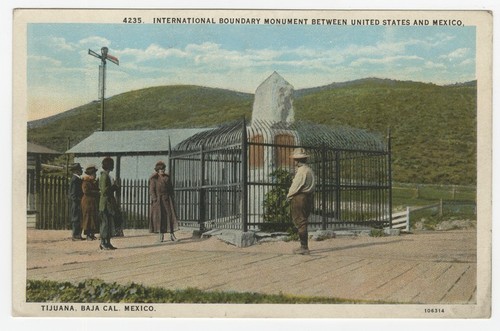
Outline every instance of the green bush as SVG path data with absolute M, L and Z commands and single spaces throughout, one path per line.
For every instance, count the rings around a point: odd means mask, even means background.
M 291 219 L 290 208 L 290 204 L 287 198 L 288 191 L 293 179 L 293 175 L 286 170 L 281 168 L 276 170 L 269 175 L 273 180 L 276 186 L 266 193 L 264 199 L 264 212 L 263 219 L 264 223 L 260 226 L 262 231 L 273 232 L 279 231 L 280 232 L 288 232 L 292 234 L 294 231 L 294 227 Z

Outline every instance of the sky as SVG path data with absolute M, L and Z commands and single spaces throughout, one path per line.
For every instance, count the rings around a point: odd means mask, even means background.
M 120 60 L 119 66 L 107 61 L 106 97 L 146 87 L 177 84 L 206 86 L 253 93 L 260 83 L 276 71 L 297 89 L 312 87 L 370 77 L 427 82 L 438 84 L 452 84 L 476 79 L 475 64 L 475 27 L 389 26 L 265 25 L 238 25 L 200 24 L 196 25 L 154 24 L 117 24 L 29 23 L 27 35 L 28 120 L 33 120 L 53 115 L 98 99 L 98 69 L 100 60 L 87 54 L 89 49 L 99 53 L 102 46 L 107 46 L 111 54 Z

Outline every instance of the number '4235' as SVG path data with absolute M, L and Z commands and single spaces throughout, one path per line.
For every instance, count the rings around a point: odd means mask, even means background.
M 142 23 L 142 18 L 140 17 L 126 17 L 123 19 L 123 23 L 128 23 L 133 24 L 138 23 Z

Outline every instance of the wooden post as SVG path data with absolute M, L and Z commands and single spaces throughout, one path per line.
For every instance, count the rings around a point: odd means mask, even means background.
M 69 176 L 69 154 L 66 154 L 66 178 L 70 177 Z M 71 149 L 70 148 L 70 137 L 67 137 L 67 150 Z
M 120 187 L 118 191 L 116 193 L 116 198 L 118 206 L 122 207 L 121 206 L 121 157 L 122 156 L 118 155 L 116 157 L 116 176 L 115 181 Z
M 38 229 L 44 228 L 41 225 L 43 208 L 42 199 L 43 193 L 41 189 L 42 180 L 41 175 L 41 158 L 40 154 L 35 156 L 35 169 L 34 180 L 35 190 L 34 188 L 35 197 L 36 223 L 35 227 Z
M 410 208 L 411 207 L 407 206 L 406 211 L 406 231 L 409 232 L 410 230 Z

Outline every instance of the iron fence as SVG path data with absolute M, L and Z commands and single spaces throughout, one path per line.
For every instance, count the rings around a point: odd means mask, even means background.
M 124 179 L 120 181 L 120 193 L 119 197 L 120 207 L 122 212 L 124 228 L 134 229 L 149 228 L 149 223 L 150 201 L 148 180 L 138 180 Z
M 203 230 L 213 228 L 239 229 L 244 231 L 268 228 L 269 223 L 275 223 L 277 229 L 289 226 L 290 219 L 286 196 L 294 171 L 293 161 L 290 157 L 295 147 L 304 147 L 310 155 L 309 163 L 315 174 L 317 181 L 314 203 L 314 210 L 309 223 L 312 228 L 370 227 L 374 226 L 381 227 L 391 226 L 391 198 L 390 145 L 381 142 L 381 138 L 360 130 L 342 128 L 336 131 L 325 126 L 306 124 L 292 124 L 255 122 L 249 126 L 243 121 L 224 125 L 219 128 L 196 135 L 180 144 L 171 152 L 170 167 L 176 194 L 176 205 L 184 226 L 199 227 Z

